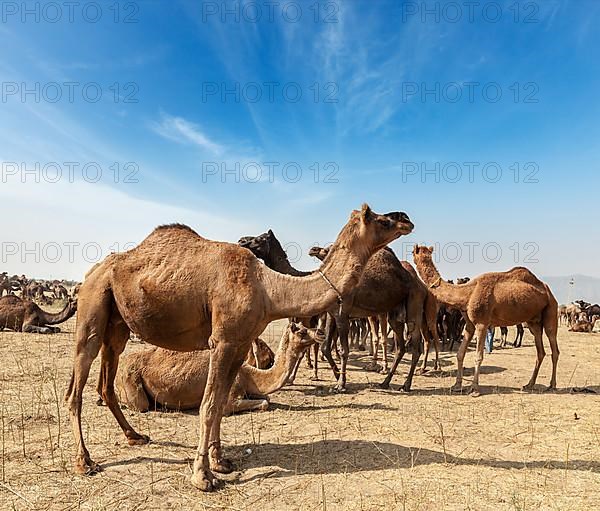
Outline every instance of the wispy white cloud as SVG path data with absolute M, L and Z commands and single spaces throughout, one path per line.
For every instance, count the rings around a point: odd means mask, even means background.
M 210 152 L 215 155 L 221 155 L 225 149 L 222 145 L 216 142 L 207 136 L 198 125 L 181 117 L 163 114 L 159 122 L 152 122 L 151 126 L 154 131 L 161 136 L 169 140 L 184 144 L 192 144 Z

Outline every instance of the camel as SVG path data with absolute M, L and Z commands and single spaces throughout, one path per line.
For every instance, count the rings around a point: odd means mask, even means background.
M 567 305 L 561 304 L 558 308 L 558 317 L 559 325 L 562 325 L 563 323 L 567 323 L 568 318 L 567 309 Z
M 49 326 L 59 324 L 71 318 L 75 313 L 77 309 L 77 302 L 69 301 L 61 311 L 57 313 L 50 313 L 43 310 L 33 301 L 26 299 L 22 299 L 14 295 L 9 295 L 0 298 L 0 330 L 7 328 L 14 331 L 44 334 L 61 332 L 59 327 Z
M 131 353 L 125 356 L 119 369 L 115 382 L 119 400 L 129 408 L 142 412 L 153 410 L 160 406 L 167 409 L 184 410 L 198 408 L 201 404 L 208 377 L 210 354 L 208 350 L 185 352 L 172 351 L 154 347 L 143 351 Z M 267 410 L 269 402 L 266 396 L 280 389 L 287 381 L 300 355 L 311 345 L 324 341 L 323 332 L 313 329 L 308 329 L 299 324 L 293 322 L 287 325 L 282 335 L 273 366 L 265 371 L 246 363 L 242 365 L 236 377 L 224 408 L 224 415 L 252 410 Z
M 199 415 L 200 427 L 199 443 L 191 478 L 192 484 L 203 492 L 215 489 L 214 472 L 231 473 L 234 464 L 223 456 L 220 440 L 220 426 L 225 404 L 235 378 L 252 343 L 272 320 L 293 317 L 308 317 L 319 314 L 335 305 L 343 307 L 357 284 L 370 257 L 393 240 L 412 232 L 414 225 L 405 213 L 376 214 L 366 203 L 361 209 L 353 211 L 319 270 L 308 277 L 293 277 L 270 270 L 249 251 L 236 244 L 206 240 L 188 226 L 174 224 L 158 227 L 136 247 L 126 252 L 110 254 L 88 272 L 79 292 L 74 363 L 71 379 L 65 397 L 69 408 L 77 452 L 74 465 L 77 472 L 84 474 L 94 473 L 101 468 L 92 459 L 85 445 L 81 424 L 82 396 L 92 362 L 101 351 L 102 396 L 124 433 L 130 445 L 146 444 L 149 438 L 136 432 L 124 416 L 113 388 L 119 358 L 132 332 L 145 341 L 156 346 L 177 351 L 210 349 L 208 377 Z
M 549 287 L 526 268 L 517 267 L 505 272 L 496 272 L 483 274 L 465 284 L 453 285 L 443 281 L 432 260 L 433 248 L 415 245 L 413 255 L 418 272 L 439 301 L 459 309 L 467 316 L 466 333 L 458 352 L 458 367 L 457 378 L 452 390 L 457 391 L 462 389 L 463 365 L 465 353 L 474 333 L 477 333 L 477 348 L 476 363 L 471 391 L 475 397 L 480 394 L 479 387 L 480 367 L 483 359 L 484 345 L 487 330 L 490 325 L 509 326 L 526 322 L 535 339 L 537 357 L 531 380 L 525 385 L 524 390 L 531 390 L 535 384 L 539 370 L 545 354 L 542 337 L 543 330 L 549 339 L 552 355 L 552 373 L 549 389 L 556 389 L 556 371 L 559 355 L 557 339 L 558 319 L 557 312 L 558 304 Z
M 52 286 L 52 292 L 55 299 L 60 300 L 68 299 L 69 295 L 66 288 L 62 284 L 58 283 Z
M 583 311 L 581 307 L 576 303 L 572 303 L 567 305 L 566 309 L 567 319 L 567 325 L 570 327 L 576 322 L 580 315 Z
M 421 333 L 427 290 L 414 271 L 407 269 L 388 246 L 371 257 L 358 284 L 349 300 L 347 307 L 330 309 L 326 327 L 327 339 L 322 346 L 322 351 L 332 367 L 337 383 L 333 390 L 340 392 L 346 392 L 346 370 L 349 351 L 348 338 L 349 318 L 366 317 L 371 319 L 371 329 L 376 327 L 373 316 L 377 316 L 379 323 L 387 314 L 387 321 L 394 332 L 395 342 L 398 347 L 394 361 L 381 388 L 388 388 L 399 363 L 406 352 L 406 345 L 404 341 L 404 324 L 407 324 L 412 356 L 411 367 L 401 390 L 406 392 L 410 391 L 413 376 L 422 351 L 421 340 Z M 331 332 L 334 320 L 337 325 L 342 352 L 341 369 L 337 367 L 331 355 L 333 340 Z M 328 257 L 329 248 L 312 247 L 309 254 L 318 257 Z M 379 334 L 375 331 L 374 359 L 369 367 L 376 369 L 376 360 L 378 348 Z M 384 341 L 384 365 L 387 361 L 387 346 Z M 387 333 L 387 327 L 384 323 L 382 330 L 384 337 Z
M 597 319 L 592 320 L 594 321 L 590 321 L 582 320 L 578 321 L 569 328 L 569 331 L 574 332 L 578 332 L 591 333 L 595 326 Z

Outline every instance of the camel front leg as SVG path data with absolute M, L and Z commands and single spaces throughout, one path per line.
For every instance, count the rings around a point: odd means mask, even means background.
M 338 367 L 333 358 L 332 353 L 332 348 L 334 340 L 335 320 L 330 313 L 325 314 L 326 318 L 323 330 L 324 330 L 326 334 L 325 336 L 326 340 L 321 346 L 321 351 L 326 360 L 328 361 L 333 372 L 335 379 L 338 380 L 340 376 L 340 372 Z M 322 320 L 320 320 L 320 325 L 322 324 Z
M 377 371 L 379 368 L 377 361 L 379 349 L 380 334 L 379 329 L 379 322 L 376 316 L 369 316 L 368 319 L 371 331 L 371 346 L 372 358 L 371 362 L 367 365 L 366 369 L 372 371 Z
M 462 381 L 463 377 L 464 359 L 467 349 L 475 332 L 475 326 L 471 321 L 467 321 L 465 328 L 465 332 L 464 337 L 460 345 L 457 355 L 457 375 L 455 383 L 451 388 L 451 392 L 460 392 L 462 389 Z
M 412 384 L 412 381 L 422 350 L 421 327 L 412 321 L 408 321 L 407 324 L 408 336 L 411 347 L 412 356 L 410 369 L 402 388 L 403 392 L 410 392 Z
M 480 370 L 481 364 L 483 360 L 484 354 L 485 341 L 488 328 L 488 325 L 483 324 L 479 324 L 476 326 L 477 344 L 475 366 L 473 380 L 470 392 L 473 397 L 477 397 L 480 395 L 479 380 Z
M 380 326 L 381 330 L 382 344 L 383 368 L 382 372 L 387 373 L 388 369 L 387 350 L 387 341 L 388 325 L 387 316 L 388 315 L 384 314 L 379 317 Z
M 211 466 L 218 470 L 223 472 L 231 469 L 231 462 L 222 458 L 220 439 L 220 422 L 234 379 L 242 364 L 248 344 L 242 350 L 224 340 L 213 340 L 209 342 L 215 346 L 210 353 L 209 372 L 206 386 L 200 409 L 200 435 L 198 448 L 193 468 L 193 473 L 191 478 L 192 484 L 202 491 L 212 491 L 214 487 L 214 477 L 211 471 Z
M 349 318 L 347 314 L 343 314 L 335 318 L 338 329 L 338 336 L 341 347 L 341 366 L 340 375 L 334 389 L 335 392 L 346 392 L 346 375 L 348 359 L 349 355 L 348 334 Z

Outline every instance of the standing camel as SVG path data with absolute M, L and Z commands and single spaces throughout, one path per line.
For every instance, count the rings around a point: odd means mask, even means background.
M 414 272 L 409 271 L 398 259 L 390 247 L 386 247 L 371 257 L 358 284 L 342 307 L 333 307 L 328 311 L 325 342 L 322 346 L 323 353 L 329 362 L 337 380 L 334 390 L 338 392 L 346 392 L 346 370 L 349 352 L 348 335 L 350 318 L 379 316 L 378 321 L 387 315 L 387 322 L 393 331 L 398 350 L 391 368 L 382 386 L 388 387 L 398 365 L 406 351 L 406 345 L 403 340 L 405 322 L 407 327 L 412 356 L 411 366 L 402 389 L 409 392 L 417 363 L 422 352 L 421 333 L 427 290 L 423 283 Z M 332 356 L 331 352 L 333 341 L 332 331 L 333 321 L 337 327 L 342 354 L 339 370 Z M 310 251 L 311 255 L 321 257 L 327 253 L 327 249 L 313 247 Z M 387 327 L 383 325 L 383 336 L 387 335 Z M 374 347 L 374 358 L 377 354 L 377 341 Z M 375 339 L 379 342 L 379 334 L 373 332 Z M 387 357 L 387 347 L 384 351 L 384 357 Z
M 178 224 L 158 227 L 136 247 L 126 252 L 111 254 L 89 271 L 79 293 L 73 374 L 65 398 L 68 402 L 77 450 L 75 468 L 78 473 L 92 473 L 100 469 L 92 460 L 84 442 L 81 422 L 82 396 L 92 362 L 101 351 L 102 396 L 124 433 L 130 445 L 146 444 L 149 438 L 135 431 L 125 418 L 114 391 L 114 381 L 120 355 L 124 349 L 131 331 L 150 344 L 178 351 L 210 349 L 209 373 L 199 415 L 200 437 L 191 480 L 202 491 L 213 491 L 215 482 L 213 472 L 230 473 L 234 465 L 223 456 L 220 440 L 220 428 L 223 410 L 233 382 L 252 343 L 272 320 L 293 317 L 309 317 L 330 309 L 337 301 L 343 305 L 360 279 L 365 266 L 372 255 L 393 240 L 412 231 L 414 226 L 405 213 L 376 214 L 365 204 L 360 211 L 353 211 L 320 269 L 311 276 L 300 278 L 277 273 L 262 265 L 251 252 L 233 244 L 207 240 L 188 227 Z
M 545 354 L 542 337 L 543 330 L 549 339 L 552 355 L 552 374 L 550 382 L 550 389 L 556 389 L 556 371 L 559 355 L 559 350 L 556 337 L 558 328 L 557 303 L 549 287 L 526 268 L 517 267 L 505 272 L 485 273 L 463 285 L 450 285 L 442 279 L 433 262 L 432 257 L 433 248 L 415 245 L 413 253 L 418 272 L 440 302 L 460 309 L 467 316 L 466 333 L 458 352 L 458 369 L 456 382 L 452 389 L 458 391 L 462 389 L 463 364 L 465 353 L 474 333 L 477 333 L 477 350 L 475 370 L 471 390 L 474 396 L 479 396 L 479 381 L 480 367 L 483 359 L 484 345 L 487 330 L 490 325 L 501 326 L 509 326 L 526 322 L 535 339 L 537 358 L 531 379 L 523 390 L 531 390 L 535 384 L 539 370 Z

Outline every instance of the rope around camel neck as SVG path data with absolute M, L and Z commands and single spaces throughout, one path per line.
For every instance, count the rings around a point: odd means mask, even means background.
M 342 307 L 343 303 L 343 299 L 341 294 L 335 286 L 321 270 L 319 268 L 318 272 L 319 274 L 334 291 L 336 293 L 339 305 L 339 313 L 341 316 Z

